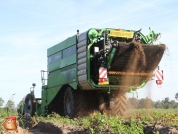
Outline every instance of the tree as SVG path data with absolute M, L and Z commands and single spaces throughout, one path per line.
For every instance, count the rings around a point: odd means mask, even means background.
M 6 103 L 6 107 L 7 107 L 9 111 L 15 111 L 15 104 L 13 100 L 8 100 L 7 105 Z
M 175 97 L 178 102 L 178 93 L 176 93 Z
M 169 97 L 166 97 L 164 101 L 165 103 L 169 103 Z
M 4 101 L 1 97 L 0 100 L 0 109 L 3 105 Z
M 160 101 L 156 101 L 154 105 L 155 108 L 163 108 L 163 103 Z
M 170 107 L 173 108 L 177 108 L 178 106 L 178 104 L 174 101 L 176 100 L 171 100 L 170 103 Z
M 135 98 L 129 98 L 127 101 L 127 105 L 128 103 L 127 107 L 129 108 L 133 108 L 137 109 L 138 108 L 139 100 Z
M 161 108 L 166 109 L 173 108 L 177 108 L 178 106 L 178 104 L 174 101 L 176 100 L 171 100 L 167 97 L 161 101 L 157 101 L 154 106 L 156 108 Z
M 140 99 L 139 103 L 138 108 L 153 108 L 154 102 L 149 98 L 148 97 Z
M 169 97 L 166 97 L 163 101 L 162 99 L 164 109 L 169 109 L 170 108 L 170 104 Z

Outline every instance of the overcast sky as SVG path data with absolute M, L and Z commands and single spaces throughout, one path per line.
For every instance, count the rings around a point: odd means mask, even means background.
M 35 93 L 36 97 L 41 97 L 41 77 L 40 70 L 47 70 L 47 49 L 50 47 L 75 34 L 78 28 L 82 33 L 90 28 L 120 28 L 134 30 L 142 29 L 143 34 L 149 34 L 149 27 L 162 34 L 159 42 L 167 45 L 167 49 L 160 64 L 160 69 L 164 69 L 164 82 L 161 89 L 157 87 L 155 80 L 148 83 L 146 87 L 138 90 L 138 98 L 149 97 L 156 101 L 159 100 L 163 100 L 166 96 L 175 101 L 175 95 L 178 91 L 177 85 L 178 65 L 178 45 L 177 41 L 178 23 L 178 0 L 147 0 L 143 1 L 139 0 L 92 0 L 67 0 L 63 1 L 57 0 L 0 0 L 0 96 L 6 101 L 15 93 L 13 99 L 16 104 L 29 92 L 32 83 L 36 83 Z

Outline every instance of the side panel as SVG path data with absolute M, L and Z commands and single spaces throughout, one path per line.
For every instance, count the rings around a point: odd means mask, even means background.
M 48 89 L 43 89 L 42 92 L 42 101 L 41 110 L 40 114 L 42 115 L 46 113 L 45 109 L 46 105 L 47 107 L 59 91 L 62 86 L 57 86 L 59 87 L 55 87 Z
M 47 50 L 48 62 L 48 73 L 47 87 L 46 89 L 42 89 L 42 98 L 43 104 L 42 109 L 45 109 L 45 106 L 48 106 L 58 93 L 63 85 L 70 84 L 75 90 L 77 87 L 78 80 L 76 76 L 77 72 L 77 57 L 76 48 L 77 50 L 76 41 L 76 35 L 72 37 L 71 37 L 60 43 L 52 47 Z M 42 111 L 43 114 L 46 111 Z
M 50 73 L 54 71 L 59 70 L 72 64 L 75 64 L 76 62 L 76 45 L 73 45 L 69 47 L 54 54 L 48 57 L 48 72 Z
M 73 36 L 58 44 L 48 49 L 48 73 L 49 71 L 47 86 L 48 84 L 48 88 L 55 87 L 64 84 L 77 81 L 76 74 L 76 65 L 77 59 L 76 48 L 77 50 L 76 43 L 76 36 Z
M 45 114 L 45 107 L 49 105 L 52 101 L 54 98 L 58 93 L 62 87 L 62 85 L 54 87 L 47 89 L 43 89 L 42 92 L 42 104 L 39 109 L 38 112 L 39 110 L 40 115 L 43 114 Z M 77 82 L 73 82 L 71 83 L 68 84 L 75 89 L 77 88 Z
M 52 47 L 47 50 L 47 56 L 48 56 L 52 55 L 62 50 L 71 46 L 72 45 L 76 44 L 76 35 L 75 35 L 71 37 L 69 37 L 69 38 L 65 40 L 60 43 L 59 43 Z
M 64 69 L 57 70 L 49 74 L 48 81 L 48 88 L 50 88 L 66 84 L 74 82 L 76 82 L 76 64 L 73 64 L 69 66 L 66 68 L 62 68 Z

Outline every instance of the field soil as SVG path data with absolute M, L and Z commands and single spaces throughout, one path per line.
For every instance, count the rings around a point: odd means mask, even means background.
M 40 122 L 32 124 L 29 124 L 25 126 L 27 128 L 23 128 L 19 126 L 18 125 L 18 129 L 19 133 L 17 134 L 53 134 L 85 134 L 89 133 L 89 132 L 88 128 L 82 128 L 81 126 L 67 125 L 59 124 L 51 122 L 47 122 L 41 121 Z M 144 130 L 144 134 L 154 134 L 154 132 L 158 131 L 159 133 L 160 134 L 178 134 L 178 127 L 167 126 L 162 124 L 163 123 L 149 124 L 143 123 L 145 126 Z M 15 132 L 13 131 L 6 133 L 1 132 L 0 134 L 15 134 Z M 106 133 L 104 134 L 109 134 L 111 133 L 106 130 Z M 112 134 L 114 134 L 113 132 Z
M 67 125 L 60 124 L 49 122 L 43 122 L 42 121 L 38 122 L 35 126 L 31 127 L 26 127 L 28 128 L 24 129 L 21 127 L 19 127 L 19 129 L 22 133 L 29 134 L 71 134 L 69 133 L 76 134 L 85 134 L 87 130 L 79 126 Z
M 168 126 L 169 125 L 164 125 L 161 123 L 157 123 L 153 124 L 145 124 L 144 133 L 145 134 L 155 134 L 152 132 L 154 132 L 158 131 L 159 133 L 160 134 L 178 134 L 178 127 Z
M 10 131 L 7 133 L 5 133 L 1 132 L 0 134 L 83 134 L 87 133 L 87 131 L 88 129 L 83 128 L 79 126 L 67 125 L 60 124 L 49 122 L 40 121 L 40 122 L 33 124 L 26 124 L 25 128 L 21 126 L 18 126 L 18 133 L 17 133 L 14 131 Z

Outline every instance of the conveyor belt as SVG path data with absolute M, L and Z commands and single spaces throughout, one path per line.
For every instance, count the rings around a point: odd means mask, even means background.
M 112 71 L 118 71 L 123 72 L 121 71 L 128 72 L 151 72 L 155 70 L 159 63 L 163 55 L 165 49 L 165 45 L 164 44 L 156 45 L 143 44 L 135 43 L 119 43 L 117 52 L 109 70 Z M 144 64 L 144 60 L 146 61 Z M 139 53 L 138 55 L 136 54 Z M 142 50 L 139 50 L 140 49 Z

